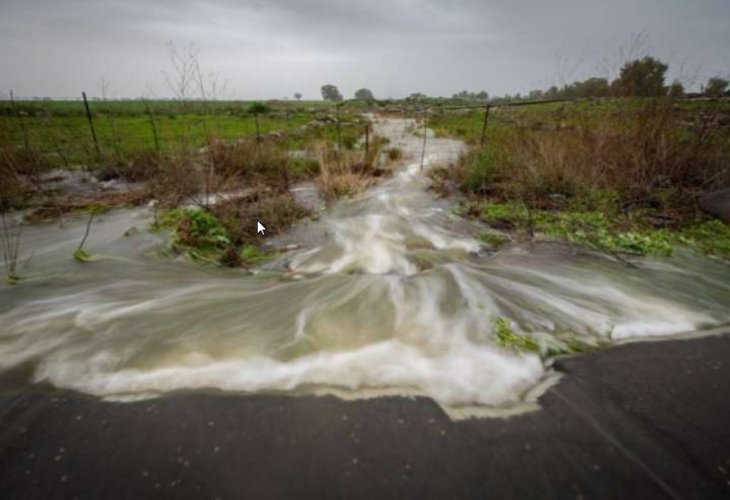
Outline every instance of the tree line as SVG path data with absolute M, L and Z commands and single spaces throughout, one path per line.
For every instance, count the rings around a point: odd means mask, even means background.
M 497 103 L 527 100 L 575 99 L 586 98 L 615 97 L 659 97 L 663 96 L 678 97 L 716 97 L 730 96 L 730 80 L 719 76 L 711 77 L 702 87 L 700 93 L 687 93 L 681 81 L 675 80 L 667 85 L 666 80 L 667 64 L 650 56 L 626 62 L 621 68 L 617 77 L 611 81 L 604 77 L 592 77 L 560 86 L 552 86 L 547 89 L 535 89 L 526 94 L 519 94 L 490 97 L 486 91 L 470 92 L 465 90 L 452 94 L 450 100 L 459 101 L 477 101 Z M 343 102 L 343 97 L 336 85 L 326 84 L 321 87 L 321 95 L 324 100 L 335 102 Z M 354 93 L 354 100 L 374 101 L 375 97 L 369 89 L 361 88 Z M 415 92 L 405 99 L 413 101 L 438 100 L 449 100 L 449 98 L 431 97 L 419 92 Z M 302 96 L 298 93 L 297 98 Z
M 703 85 L 700 93 L 688 94 L 682 83 L 676 80 L 667 85 L 666 78 L 667 64 L 653 57 L 648 56 L 625 63 L 620 70 L 619 75 L 612 81 L 602 77 L 591 77 L 587 79 L 563 85 L 562 87 L 552 86 L 546 90 L 536 89 L 525 95 L 517 94 L 513 96 L 507 95 L 494 100 L 499 101 L 558 99 L 572 99 L 596 97 L 660 97 L 664 96 L 677 97 L 693 96 L 718 97 L 729 95 L 730 82 L 726 79 L 721 77 L 712 77 Z

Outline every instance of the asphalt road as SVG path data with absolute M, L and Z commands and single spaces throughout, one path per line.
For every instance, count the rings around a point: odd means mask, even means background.
M 452 421 L 431 399 L 390 397 L 345 402 L 334 397 L 300 397 L 188 393 L 135 403 L 111 403 L 72 393 L 51 393 L 41 390 L 0 396 L 0 498 L 279 498 L 438 498 L 623 498 L 730 498 L 730 334 L 697 339 L 630 344 L 557 362 L 557 368 L 567 375 L 540 398 L 541 410 L 506 419 L 479 419 Z

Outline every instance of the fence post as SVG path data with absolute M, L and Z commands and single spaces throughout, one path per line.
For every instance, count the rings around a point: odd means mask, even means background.
M 158 154 L 160 150 L 158 136 L 155 123 L 153 117 L 151 110 L 145 98 L 143 101 L 148 117 L 152 131 L 156 151 Z
M 365 164 L 368 165 L 369 163 L 369 126 L 367 123 L 365 126 Z
M 426 147 L 427 131 L 427 108 L 424 108 L 423 113 L 423 141 L 421 158 L 420 165 L 420 170 L 422 170 L 424 165 Z
M 490 106 L 488 103 L 485 107 L 484 118 L 481 136 L 480 146 L 483 148 L 486 142 L 486 136 L 488 120 L 489 116 Z
M 341 138 L 340 117 L 340 104 L 336 104 L 336 110 L 337 132 L 337 147 L 338 151 L 341 151 Z
M 256 129 L 256 134 L 257 142 L 260 142 L 261 140 L 260 130 L 259 123 L 258 115 L 258 111 L 255 111 L 254 113 Z
M 89 123 L 90 128 L 94 144 L 97 155 L 101 154 L 100 153 L 97 137 L 95 131 L 92 117 L 88 103 L 86 93 L 82 91 L 82 95 L 84 103 L 87 119 Z
M 22 116 L 15 106 L 14 95 L 12 90 L 10 90 L 10 101 L 11 107 L 15 113 L 19 121 L 20 126 L 23 134 L 24 142 L 24 147 L 27 152 L 30 148 L 30 144 L 28 132 L 25 126 L 25 124 Z

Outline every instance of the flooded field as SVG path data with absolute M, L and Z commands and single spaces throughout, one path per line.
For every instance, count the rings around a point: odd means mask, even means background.
M 472 237 L 474 224 L 453 214 L 449 202 L 437 199 L 428 189 L 427 169 L 455 161 L 463 148 L 462 142 L 430 136 L 421 166 L 422 140 L 412 119 L 378 118 L 375 130 L 404 152 L 404 160 L 394 176 L 359 196 L 337 202 L 316 220 L 307 220 L 274 241 L 279 245 L 295 243 L 302 246 L 252 274 L 198 265 L 161 255 L 166 235 L 148 231 L 153 216 L 149 209 L 116 210 L 95 219 L 87 245 L 96 260 L 83 265 L 70 258 L 87 221 L 70 219 L 63 228 L 50 222 L 26 227 L 22 245 L 33 250 L 21 286 L 0 286 L 0 382 L 6 390 L 41 382 L 112 399 L 139 399 L 182 389 L 216 389 L 247 392 L 337 391 L 354 397 L 382 392 L 428 395 L 445 407 L 503 407 L 518 404 L 549 374 L 550 354 L 570 345 L 601 347 L 626 338 L 666 336 L 730 323 L 730 266 L 684 249 L 669 258 L 643 258 L 635 270 L 607 257 L 555 243 L 518 244 L 498 252 Z M 499 322 L 518 334 L 529 334 L 542 353 L 523 352 L 501 344 L 494 331 Z

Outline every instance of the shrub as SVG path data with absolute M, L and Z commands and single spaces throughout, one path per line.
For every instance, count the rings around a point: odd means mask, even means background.
M 172 248 L 197 260 L 216 262 L 224 255 L 226 250 L 232 245 L 227 232 L 215 216 L 211 213 L 199 208 L 178 208 L 166 212 L 161 215 L 158 222 L 158 227 L 174 229 Z
M 251 244 L 260 242 L 260 236 L 256 233 L 257 222 L 261 221 L 266 227 L 268 232 L 272 234 L 281 233 L 295 222 L 310 213 L 307 209 L 298 204 L 292 195 L 288 193 L 260 193 L 257 200 L 250 200 L 234 199 L 214 206 L 212 210 L 226 231 L 234 245 Z
M 266 142 L 245 141 L 232 144 L 227 144 L 219 141 L 208 145 L 213 171 L 218 178 L 230 181 L 247 181 L 247 183 L 261 183 L 269 185 L 281 190 L 286 190 L 289 186 L 289 159 L 285 151 L 274 143 Z

